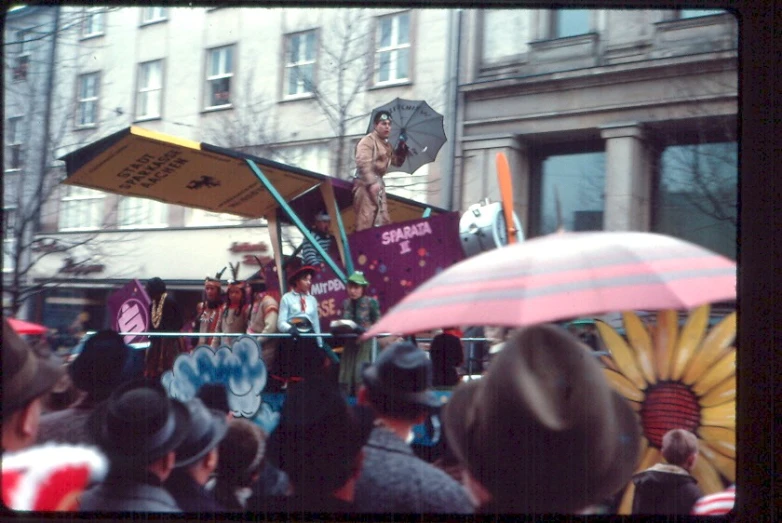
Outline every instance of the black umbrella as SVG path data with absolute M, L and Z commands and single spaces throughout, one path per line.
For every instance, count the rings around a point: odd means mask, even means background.
M 394 150 L 397 146 L 401 135 L 405 136 L 409 152 L 403 164 L 399 167 L 393 166 L 389 170 L 413 173 L 424 164 L 434 161 L 442 145 L 447 141 L 443 124 L 444 117 L 435 111 L 424 100 L 409 100 L 397 98 L 389 103 L 374 109 L 371 116 L 367 133 L 371 132 L 373 128 L 374 115 L 381 111 L 387 111 L 391 116 L 393 123 L 388 141 Z

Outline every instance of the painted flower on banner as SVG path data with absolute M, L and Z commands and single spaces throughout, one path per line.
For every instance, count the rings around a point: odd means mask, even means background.
M 700 455 L 692 472 L 705 495 L 722 490 L 726 484 L 735 482 L 735 445 L 736 393 L 735 360 L 736 312 L 729 314 L 708 331 L 710 306 L 705 305 L 691 311 L 680 332 L 677 312 L 672 310 L 658 311 L 655 325 L 646 325 L 632 312 L 622 313 L 626 339 L 604 322 L 597 321 L 597 327 L 611 357 L 603 357 L 605 375 L 614 388 L 625 397 L 638 414 L 643 434 L 636 473 L 661 461 L 661 437 L 669 430 L 681 427 L 698 435 Z M 619 508 L 619 514 L 629 514 L 635 489 L 631 481 L 624 493 Z

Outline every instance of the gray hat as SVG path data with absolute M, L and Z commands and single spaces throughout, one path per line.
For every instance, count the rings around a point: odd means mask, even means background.
M 411 403 L 431 407 L 437 407 L 441 405 L 437 396 L 432 390 L 432 363 L 423 350 L 408 342 L 397 342 L 384 349 L 373 364 L 365 368 L 362 373 L 364 383 L 370 390 Z
M 191 428 L 186 437 L 176 449 L 176 456 L 175 467 L 182 467 L 195 463 L 218 445 L 226 433 L 227 427 L 226 415 L 219 411 L 207 408 L 200 398 L 194 398 L 186 403 L 191 419 Z

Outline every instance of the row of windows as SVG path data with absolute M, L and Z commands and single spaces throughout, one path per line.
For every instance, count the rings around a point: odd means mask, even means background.
M 410 12 L 403 13 L 382 17 L 378 21 L 378 33 L 376 55 L 377 70 L 375 77 L 377 85 L 390 84 L 408 81 L 410 72 Z M 317 30 L 313 30 L 285 36 L 284 98 L 306 97 L 314 93 L 316 68 Z M 204 98 L 203 106 L 205 110 L 230 107 L 232 102 L 232 89 L 236 63 L 236 45 L 229 45 L 207 50 Z M 159 118 L 161 113 L 164 70 L 163 59 L 139 63 L 135 113 L 136 120 Z M 98 122 L 100 72 L 93 72 L 78 76 L 78 106 L 76 122 L 79 127 L 95 126 Z M 163 16 L 159 9 L 156 13 Z
M 83 38 L 87 38 L 104 35 L 105 29 L 105 21 L 106 9 L 103 7 L 90 7 L 85 9 L 83 19 L 81 26 L 81 34 Z M 146 7 L 141 9 L 140 26 L 163 21 L 167 20 L 167 8 L 163 7 Z

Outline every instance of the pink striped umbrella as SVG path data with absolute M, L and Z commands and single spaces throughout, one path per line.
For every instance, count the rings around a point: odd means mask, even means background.
M 396 305 L 363 336 L 367 338 L 383 333 L 410 334 L 451 325 L 489 325 L 518 327 L 582 316 L 629 310 L 690 309 L 705 303 L 736 300 L 736 264 L 731 260 L 694 244 L 665 235 L 639 232 L 566 232 L 548 235 L 486 252 L 455 264 L 428 280 Z

